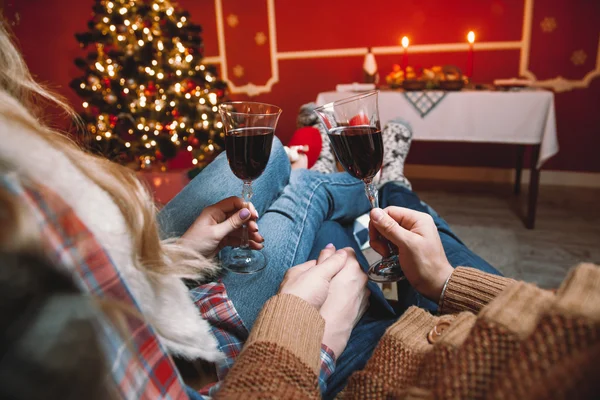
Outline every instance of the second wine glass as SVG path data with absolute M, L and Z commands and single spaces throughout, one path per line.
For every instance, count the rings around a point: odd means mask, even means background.
M 242 197 L 245 203 L 249 203 L 253 195 L 252 182 L 262 174 L 268 163 L 271 151 L 274 133 L 279 117 L 282 111 L 279 107 L 264 103 L 239 101 L 223 103 L 218 108 L 224 125 L 226 154 L 231 169 L 235 176 L 243 181 Z M 250 274 L 264 269 L 267 263 L 264 253 L 250 248 L 247 225 L 243 224 L 241 242 L 240 246 L 225 254 L 221 261 L 224 268 L 236 273 Z
M 323 105 L 314 109 L 326 129 L 333 149 L 339 161 L 348 173 L 364 182 L 366 194 L 373 208 L 379 208 L 378 191 L 373 179 L 382 166 L 384 150 L 378 110 L 378 91 L 372 91 Z M 371 265 L 368 274 L 370 280 L 378 282 L 395 282 L 405 278 L 394 250 L 390 243 L 386 241 L 391 255 Z

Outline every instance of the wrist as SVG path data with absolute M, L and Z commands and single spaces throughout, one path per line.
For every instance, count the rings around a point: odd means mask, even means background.
M 325 328 L 322 341 L 322 344 L 329 348 L 333 353 L 336 359 L 338 359 L 345 348 L 350 337 L 351 329 L 344 329 L 337 326 L 331 326 L 335 324 L 333 324 L 326 322 Z
M 441 299 L 444 289 L 454 270 L 452 266 L 448 262 L 440 268 L 438 268 L 438 272 L 435 277 L 432 281 L 432 284 L 429 289 L 427 293 L 423 293 L 426 297 L 438 304 L 440 303 Z

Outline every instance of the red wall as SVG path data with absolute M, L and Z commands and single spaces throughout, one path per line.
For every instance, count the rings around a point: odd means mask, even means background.
M 330 0 L 275 0 L 277 52 L 285 52 L 375 46 L 396 46 L 401 35 L 410 36 L 412 44 L 456 43 L 465 41 L 466 31 L 473 29 L 477 34 L 477 41 L 520 41 L 523 22 L 524 1 L 504 0 L 421 1 L 417 0 L 384 1 Z M 79 73 L 71 61 L 81 52 L 72 34 L 85 30 L 93 2 L 89 0 L 20 0 L 6 2 L 8 19 L 14 19 L 14 13 L 19 13 L 20 21 L 15 30 L 30 68 L 40 80 L 49 83 L 75 103 L 80 103 L 68 87 L 68 82 Z M 600 30 L 600 2 L 585 0 L 537 0 L 534 5 L 529 69 L 541 80 L 562 76 L 569 79 L 580 79 L 595 68 Z M 294 131 L 296 112 L 301 104 L 314 100 L 319 92 L 334 89 L 336 84 L 362 80 L 362 56 L 343 57 L 278 60 L 279 79 L 270 92 L 256 96 L 254 100 L 275 103 L 284 109 L 278 130 L 279 137 L 285 142 Z M 587 88 L 556 94 L 557 119 L 560 151 L 545 167 L 551 169 L 600 172 L 600 76 Z M 269 53 L 270 36 L 263 46 L 257 45 L 253 36 L 261 31 L 268 36 L 267 0 L 228 0 L 223 2 L 223 17 L 236 14 L 239 24 L 233 28 L 224 22 L 229 77 L 235 85 L 241 86 L 250 82 L 263 86 L 272 74 Z M 504 167 L 513 165 L 513 148 L 499 146 L 416 142 L 408 159 L 410 163 Z M 476 51 L 474 81 L 490 82 L 494 79 L 518 76 L 520 54 L 518 49 L 498 51 Z M 214 0 L 180 0 L 179 4 L 190 12 L 193 21 L 203 25 L 206 56 L 217 56 L 219 51 Z M 464 68 L 466 52 L 410 54 L 410 64 L 424 66 L 454 64 Z M 384 75 L 401 59 L 399 55 L 377 55 L 380 74 Z M 575 65 L 570 58 L 575 50 L 583 50 L 588 56 L 583 64 Z M 544 33 L 540 23 L 546 18 L 555 18 L 556 29 Z M 232 73 L 235 65 L 244 66 L 244 75 L 238 78 Z

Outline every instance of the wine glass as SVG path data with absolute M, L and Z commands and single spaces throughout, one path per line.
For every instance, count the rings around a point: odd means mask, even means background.
M 219 110 L 225 130 L 225 143 L 227 159 L 232 172 L 243 181 L 242 197 L 245 203 L 249 203 L 253 194 L 252 187 L 252 181 L 258 178 L 263 172 L 268 162 L 270 156 L 275 128 L 282 110 L 276 106 L 268 104 L 255 102 L 238 101 L 219 104 Z M 263 253 L 249 247 L 248 229 L 245 223 L 242 228 L 241 245 L 225 254 L 221 260 L 224 268 L 236 273 L 250 274 L 262 270 L 266 265 L 266 259 Z
M 372 91 L 323 105 L 315 110 L 326 129 L 333 149 L 339 161 L 348 173 L 364 182 L 366 194 L 373 208 L 379 207 L 377 187 L 373 183 L 373 179 L 380 169 L 383 162 L 383 145 L 378 108 L 378 91 Z M 376 282 L 394 282 L 405 279 L 395 250 L 386 239 L 391 255 L 371 265 L 368 272 L 369 279 Z

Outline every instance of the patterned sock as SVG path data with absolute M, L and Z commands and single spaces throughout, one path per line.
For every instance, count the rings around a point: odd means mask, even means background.
M 313 126 L 318 129 L 320 133 L 322 142 L 322 148 L 318 158 L 314 165 L 309 169 L 311 170 L 323 173 L 331 173 L 335 172 L 336 168 L 336 159 L 332 150 L 328 136 L 327 131 L 320 121 Z
M 379 186 L 391 181 L 401 182 L 411 188 L 410 183 L 403 173 L 405 161 L 409 151 L 412 139 L 412 131 L 406 122 L 399 120 L 394 120 L 389 122 L 383 130 L 382 134 L 384 149 L 384 155 L 380 178 L 378 182 Z
M 322 148 L 318 158 L 314 165 L 310 168 L 311 170 L 323 173 L 333 173 L 336 167 L 335 158 L 331 148 L 327 132 L 314 110 L 318 106 L 314 103 L 308 103 L 301 106 L 299 112 L 297 119 L 297 127 L 299 128 L 307 126 L 311 126 L 319 130 L 322 142 Z

